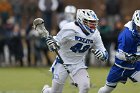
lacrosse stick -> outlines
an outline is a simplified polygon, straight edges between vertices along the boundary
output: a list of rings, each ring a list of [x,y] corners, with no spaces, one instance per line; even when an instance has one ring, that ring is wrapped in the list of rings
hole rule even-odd
[[[139,58],[140,58],[140,52],[135,52],[137,53],[131,54],[133,55]]]
[[[137,59],[139,59],[140,57],[140,52],[135,52],[137,53],[129,54],[125,54],[128,56],[133,56]]]
[[[36,18],[33,22],[33,28],[38,32],[41,37],[47,37],[45,38],[49,37],[49,33],[46,29],[44,25],[44,20],[41,18]],[[60,54],[59,54],[57,49],[54,49],[55,52],[58,56],[61,61],[61,62],[69,75],[71,80],[72,80],[74,86],[75,84],[76,88],[78,85],[74,80],[72,75],[68,68],[67,67],[64,63],[63,59],[61,58]],[[54,46],[54,48],[55,48],[55,47]]]

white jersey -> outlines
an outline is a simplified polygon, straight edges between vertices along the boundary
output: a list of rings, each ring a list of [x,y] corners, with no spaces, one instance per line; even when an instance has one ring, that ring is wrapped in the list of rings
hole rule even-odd
[[[75,20],[62,20],[59,24],[59,28],[62,29],[62,27],[66,24],[70,22],[73,22]]]
[[[69,22],[66,20],[64,20],[59,23],[59,27],[61,30],[63,26]]]
[[[98,30],[95,31],[94,34],[90,35],[86,35],[85,32],[84,34],[80,27],[75,24],[74,22],[69,22],[71,23],[67,23],[60,31],[56,36],[55,39],[58,43],[60,47],[60,50],[58,51],[64,62],[64,64],[76,64],[82,62],[86,61],[85,60],[85,56],[88,52],[88,50],[92,47],[96,48],[94,49],[99,49],[104,52],[107,49],[105,49],[103,44],[101,38],[100,34]]]

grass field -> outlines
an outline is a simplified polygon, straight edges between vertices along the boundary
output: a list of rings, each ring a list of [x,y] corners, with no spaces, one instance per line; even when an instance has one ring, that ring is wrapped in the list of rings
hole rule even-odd
[[[42,90],[43,85],[47,83],[47,84],[51,85],[51,80],[52,76],[51,72],[47,71],[50,69],[48,68],[26,68],[28,67],[20,68],[21,67],[13,68],[9,67],[7,68],[0,68],[0,93],[41,93],[41,88]],[[92,86],[89,92],[90,93],[97,93],[98,89],[102,86],[104,85],[107,74],[109,70],[109,68],[96,68],[90,67],[88,70],[89,74],[90,74]],[[140,84],[138,83],[133,83],[129,80],[125,85],[120,83],[119,83],[117,88],[111,93],[140,93]],[[78,89],[73,86],[70,85],[68,81],[67,81],[65,86],[64,89],[63,93],[78,93]]]

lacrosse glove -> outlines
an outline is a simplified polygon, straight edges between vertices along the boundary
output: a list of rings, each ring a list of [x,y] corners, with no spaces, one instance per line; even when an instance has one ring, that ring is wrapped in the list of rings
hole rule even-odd
[[[58,44],[57,44],[55,39],[51,36],[48,36],[45,41],[47,46],[48,46],[49,50],[52,51],[59,50],[59,48]]]
[[[137,56],[132,54],[126,54],[125,57],[127,62],[132,63],[136,62],[137,60]]]
[[[98,49],[93,49],[90,51],[92,51],[96,58],[102,61],[107,61],[108,57],[108,53],[106,51],[105,54],[100,50]]]

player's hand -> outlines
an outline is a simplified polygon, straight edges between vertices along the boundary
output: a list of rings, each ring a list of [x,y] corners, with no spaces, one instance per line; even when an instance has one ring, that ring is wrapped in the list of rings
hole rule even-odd
[[[104,55],[102,51],[98,49],[93,49],[90,51],[92,51],[96,58],[102,61],[102,60],[104,57]]]
[[[46,39],[46,43],[50,51],[54,51],[59,49],[59,47],[56,42],[53,38],[54,37],[50,36]]]
[[[137,60],[137,56],[132,54],[126,54],[125,57],[126,57],[126,61],[132,63],[136,62]]]

